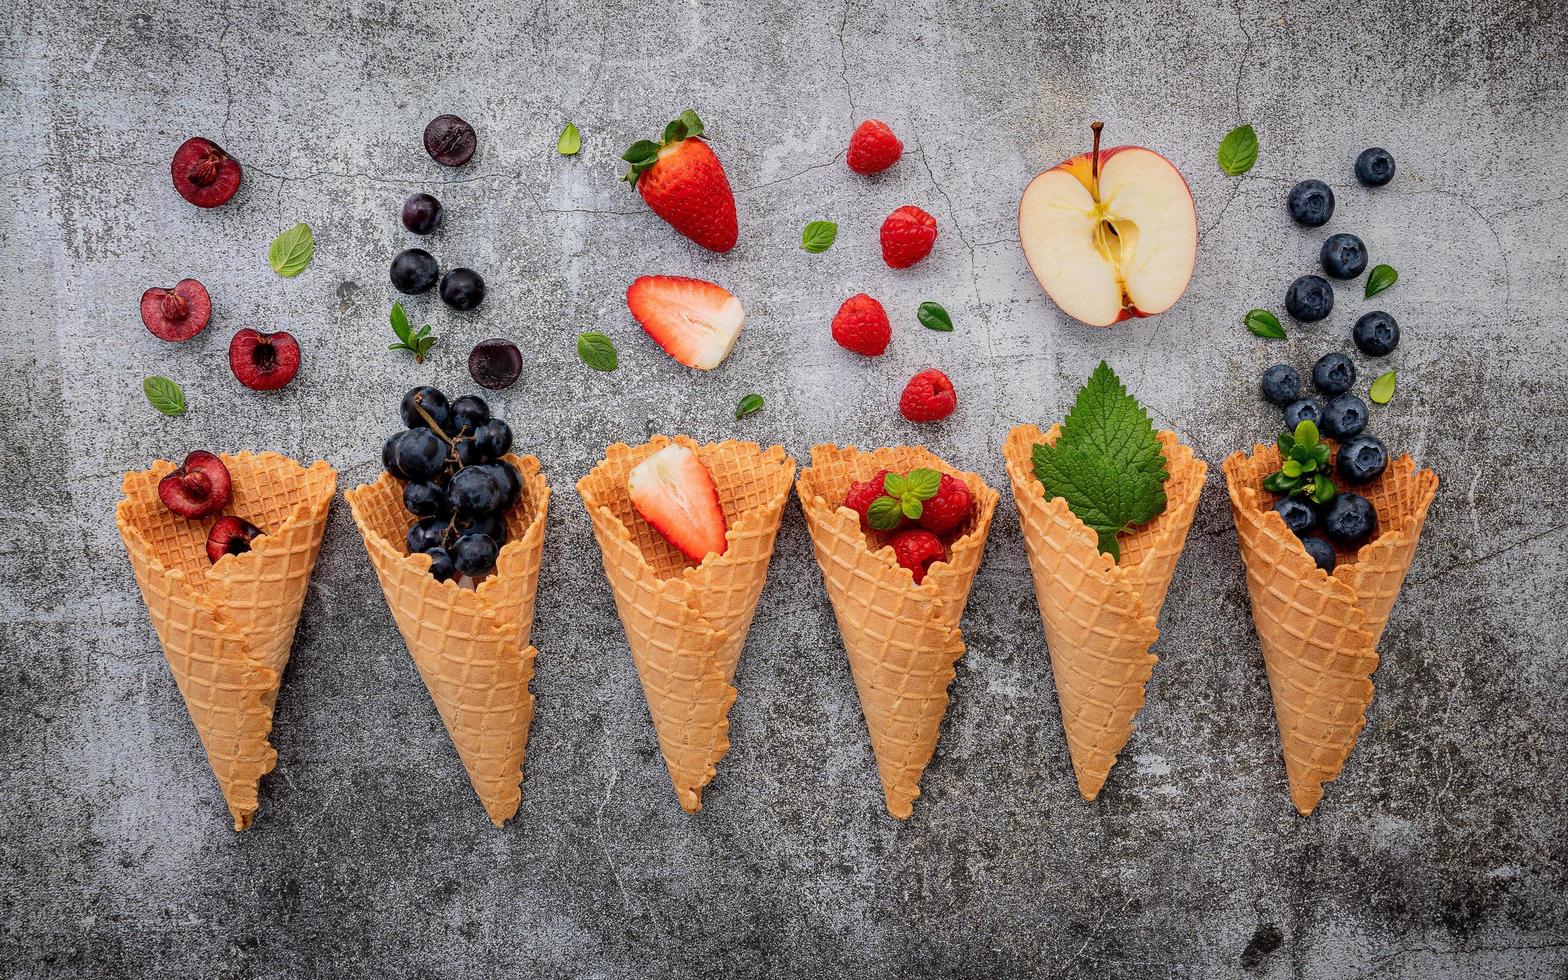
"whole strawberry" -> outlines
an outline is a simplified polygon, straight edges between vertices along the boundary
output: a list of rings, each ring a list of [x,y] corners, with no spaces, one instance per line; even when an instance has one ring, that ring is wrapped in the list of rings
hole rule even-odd
[[[876,472],[869,481],[853,481],[843,504],[860,514],[862,529],[870,529],[869,509],[874,501],[885,495],[885,481],[890,471],[883,469]]]
[[[867,356],[881,355],[888,347],[891,337],[891,326],[885,310],[877,300],[862,292],[844,301],[833,320],[831,330],[834,340],[842,347],[852,352]]]
[[[947,418],[956,409],[956,392],[947,376],[938,369],[926,369],[916,374],[906,385],[900,397],[899,408],[905,418],[914,422],[932,422]]]
[[[878,120],[865,120],[853,133],[847,150],[847,165],[857,173],[869,175],[881,172],[892,166],[901,156],[903,145],[886,124]]]
[[[880,237],[883,256],[887,265],[897,269],[908,268],[927,256],[931,251],[937,236],[937,225],[933,216],[910,204],[897,209],[886,218],[881,228]]]
[[[972,509],[972,496],[966,483],[946,474],[942,474],[937,495],[923,502],[922,512],[918,522],[921,528],[938,535],[948,534],[958,529],[968,518]]]
[[[735,246],[739,234],[734,197],[720,160],[702,138],[703,124],[690,108],[666,126],[660,142],[639,140],[622,155],[631,166],[626,176],[650,207],[676,230],[694,242],[715,252],[727,252]]]
[[[946,551],[940,539],[928,530],[909,530],[897,534],[890,543],[899,565],[910,570],[916,586],[922,583],[930,564],[947,559]]]

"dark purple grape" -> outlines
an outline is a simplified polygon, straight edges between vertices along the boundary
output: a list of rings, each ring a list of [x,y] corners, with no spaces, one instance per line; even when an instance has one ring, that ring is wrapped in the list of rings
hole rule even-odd
[[[425,129],[423,139],[425,149],[432,159],[442,165],[455,167],[468,163],[477,148],[477,136],[472,126],[460,117],[452,114],[443,114],[432,119]]]
[[[488,389],[497,390],[506,388],[515,383],[520,375],[522,364],[520,352],[516,345],[506,340],[496,338],[484,341],[474,347],[469,358],[469,371],[475,382]]]
[[[405,200],[402,209],[402,222],[409,231],[419,235],[431,235],[441,226],[443,219],[443,209],[439,200],[429,193],[416,193]]]
[[[460,267],[450,270],[441,278],[439,294],[444,303],[459,311],[470,311],[481,305],[486,295],[486,288],[483,278],[474,270]]]
[[[452,401],[450,407],[453,428],[472,436],[480,426],[491,420],[489,405],[481,398],[473,395],[464,395]]]
[[[489,465],[493,474],[502,488],[503,494],[500,508],[502,512],[508,511],[520,498],[522,491],[522,483],[520,475],[512,463],[502,460]]]
[[[509,427],[503,420],[491,419],[473,432],[474,443],[482,455],[491,460],[498,460],[511,448],[513,436]]]
[[[498,555],[499,548],[495,541],[485,534],[473,534],[459,537],[450,548],[455,567],[464,574],[477,577],[493,569]]]
[[[434,547],[425,552],[431,557],[431,564],[430,573],[438,581],[446,581],[454,577],[457,573],[455,564],[449,552],[443,547]]]
[[[444,517],[450,513],[450,508],[445,490],[430,481],[412,481],[405,486],[403,497],[405,508],[411,513],[420,517]]]

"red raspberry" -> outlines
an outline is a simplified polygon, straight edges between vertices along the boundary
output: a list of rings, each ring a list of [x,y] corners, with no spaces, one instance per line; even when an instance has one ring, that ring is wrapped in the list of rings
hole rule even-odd
[[[875,174],[891,167],[901,156],[903,145],[886,124],[878,120],[865,120],[853,133],[848,147],[847,164],[852,170],[865,175]]]
[[[916,374],[907,384],[900,397],[899,408],[905,418],[914,422],[932,422],[947,418],[956,409],[956,392],[946,375],[938,369],[926,369]]]
[[[849,351],[867,356],[881,355],[886,349],[891,339],[891,326],[884,309],[878,301],[868,295],[862,293],[851,297],[843,303],[832,321],[832,336],[839,345]]]
[[[972,508],[972,497],[968,486],[962,481],[943,473],[937,495],[923,502],[922,514],[918,522],[921,527],[935,534],[942,535],[955,531],[967,520]]]
[[[909,530],[897,534],[890,542],[899,565],[910,570],[916,585],[921,584],[926,574],[928,565],[934,562],[946,560],[946,551],[941,541],[935,534],[925,530]]]
[[[874,501],[885,494],[885,480],[890,471],[883,469],[877,471],[868,482],[853,481],[843,504],[860,514],[862,529],[869,529],[869,508]]]
[[[888,266],[899,269],[910,267],[930,253],[937,236],[937,224],[933,217],[917,207],[906,205],[895,210],[883,223],[880,234],[883,257]]]

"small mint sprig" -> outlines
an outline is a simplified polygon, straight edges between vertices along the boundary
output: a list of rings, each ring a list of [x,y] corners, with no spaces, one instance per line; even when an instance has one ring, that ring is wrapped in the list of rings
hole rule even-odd
[[[391,326],[399,339],[399,343],[389,345],[389,350],[407,350],[413,354],[417,363],[423,363],[428,352],[437,339],[431,332],[430,325],[425,325],[416,330],[412,328],[401,302],[396,302],[391,309],[390,316]]]
[[[1316,425],[1311,420],[1301,420],[1293,433],[1282,433],[1277,442],[1282,456],[1282,467],[1263,480],[1263,487],[1271,492],[1297,496],[1306,496],[1316,503],[1323,504],[1333,500],[1337,491],[1327,474],[1329,469],[1329,447],[1320,441]]]
[[[888,473],[884,481],[884,495],[873,501],[868,510],[868,521],[872,528],[879,530],[893,530],[906,518],[917,521],[923,513],[923,502],[936,496],[940,488],[941,474],[933,469],[914,469],[906,476]]]

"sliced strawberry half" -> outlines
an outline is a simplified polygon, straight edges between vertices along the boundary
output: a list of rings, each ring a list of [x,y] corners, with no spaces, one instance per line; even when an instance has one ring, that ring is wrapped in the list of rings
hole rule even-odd
[[[710,282],[686,277],[644,276],[634,281],[627,289],[627,303],[630,311],[647,333],[673,358],[686,366],[706,370],[716,368],[729,353],[740,334],[745,314],[739,300],[724,288]]]
[[[658,451],[632,469],[628,477],[630,499],[638,513],[688,559],[701,562],[709,553],[723,555],[727,549],[726,522],[712,476],[694,452],[685,446],[673,444]]]

